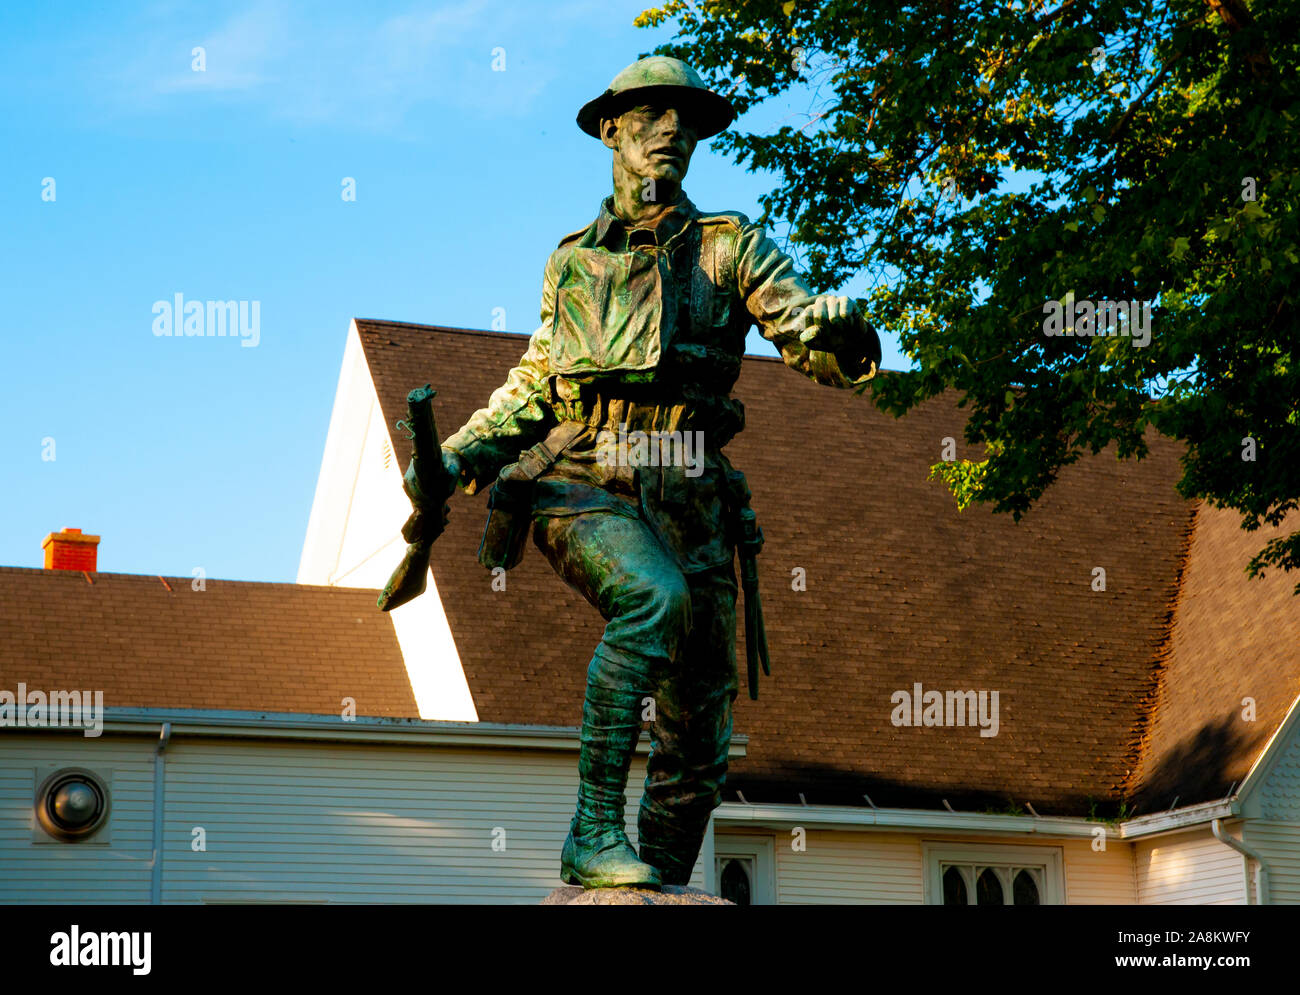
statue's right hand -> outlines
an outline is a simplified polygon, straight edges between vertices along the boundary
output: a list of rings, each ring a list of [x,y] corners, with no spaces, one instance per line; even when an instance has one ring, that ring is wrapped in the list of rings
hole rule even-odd
[[[453,450],[445,448],[441,450],[443,465],[450,479],[449,488],[446,497],[448,498],[455,493],[457,485],[461,480],[468,468],[458,454]]]
[[[445,502],[454,494],[462,473],[469,469],[455,452],[443,448],[440,453],[445,473],[437,483],[446,483],[442,493],[430,493],[428,489],[432,482],[425,479],[422,486],[421,474],[417,470],[416,460],[413,456],[403,476],[403,488],[413,504],[417,508],[435,507]]]
[[[409,544],[427,540],[431,541],[437,538],[447,527],[449,515],[449,508],[445,503],[437,520],[420,510],[414,510],[402,527],[401,532],[403,539]]]

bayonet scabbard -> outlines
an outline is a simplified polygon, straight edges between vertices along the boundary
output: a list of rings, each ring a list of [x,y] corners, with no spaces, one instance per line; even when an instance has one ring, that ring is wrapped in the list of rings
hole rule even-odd
[[[750,492],[743,473],[733,469],[727,472],[728,490],[741,576],[741,584],[744,601],[744,615],[748,690],[751,700],[758,700],[758,671],[760,664],[765,675],[771,676],[770,661],[764,625],[757,569],[757,556],[763,545],[763,534],[750,505]]]

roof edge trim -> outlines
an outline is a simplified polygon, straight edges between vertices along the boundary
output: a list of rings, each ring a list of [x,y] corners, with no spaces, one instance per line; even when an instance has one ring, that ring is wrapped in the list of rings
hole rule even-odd
[[[896,809],[863,807],[723,802],[714,812],[716,823],[736,828],[768,822],[812,825],[825,829],[861,830],[867,828],[888,828],[968,833],[1004,833],[1018,836],[1035,835],[1046,837],[1093,837],[1098,827],[1105,830],[1107,838],[1120,839],[1122,834],[1110,824],[1074,817],[993,815],[989,814],[925,809]]]
[[[1235,797],[1134,819],[1116,824],[1075,817],[999,815],[926,809],[882,808],[724,802],[714,813],[718,824],[736,828],[770,822],[814,825],[824,829],[859,830],[870,828],[886,828],[964,833],[985,833],[1049,837],[1094,837],[1098,828],[1104,829],[1106,838],[1123,841],[1190,828],[1219,819],[1234,819],[1240,817],[1241,805]]]
[[[104,708],[103,732],[153,735],[160,724],[171,723],[173,740],[183,736],[202,736],[259,739],[342,740],[357,742],[397,742],[415,745],[471,746],[574,751],[580,747],[580,729],[574,727],[377,717],[360,717],[346,721],[337,715],[202,709],[146,708]],[[3,732],[59,732],[85,735],[81,726],[4,727]],[[748,737],[734,734],[729,757],[745,757]],[[643,733],[637,753],[649,753],[648,734]]]

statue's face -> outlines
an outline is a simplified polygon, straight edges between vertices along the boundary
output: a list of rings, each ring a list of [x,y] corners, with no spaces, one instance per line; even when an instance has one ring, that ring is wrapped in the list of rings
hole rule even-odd
[[[698,139],[692,119],[664,100],[652,98],[630,108],[615,119],[604,119],[601,123],[601,139],[613,152],[627,172],[638,177],[680,183],[685,176]]]

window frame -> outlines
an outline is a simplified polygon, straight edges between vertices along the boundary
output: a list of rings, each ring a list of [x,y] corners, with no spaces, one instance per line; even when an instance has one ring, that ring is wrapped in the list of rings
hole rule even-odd
[[[1067,905],[1063,865],[1063,848],[1059,846],[986,843],[961,843],[946,841],[922,841],[924,888],[923,903],[929,905],[943,905],[943,874],[945,865],[970,865],[976,868],[976,880],[984,867],[1041,869],[1040,905]]]
[[[775,870],[775,838],[770,836],[715,833],[713,861],[715,889],[720,892],[722,869],[727,859],[752,859],[754,871],[751,881],[751,905],[776,905]]]

